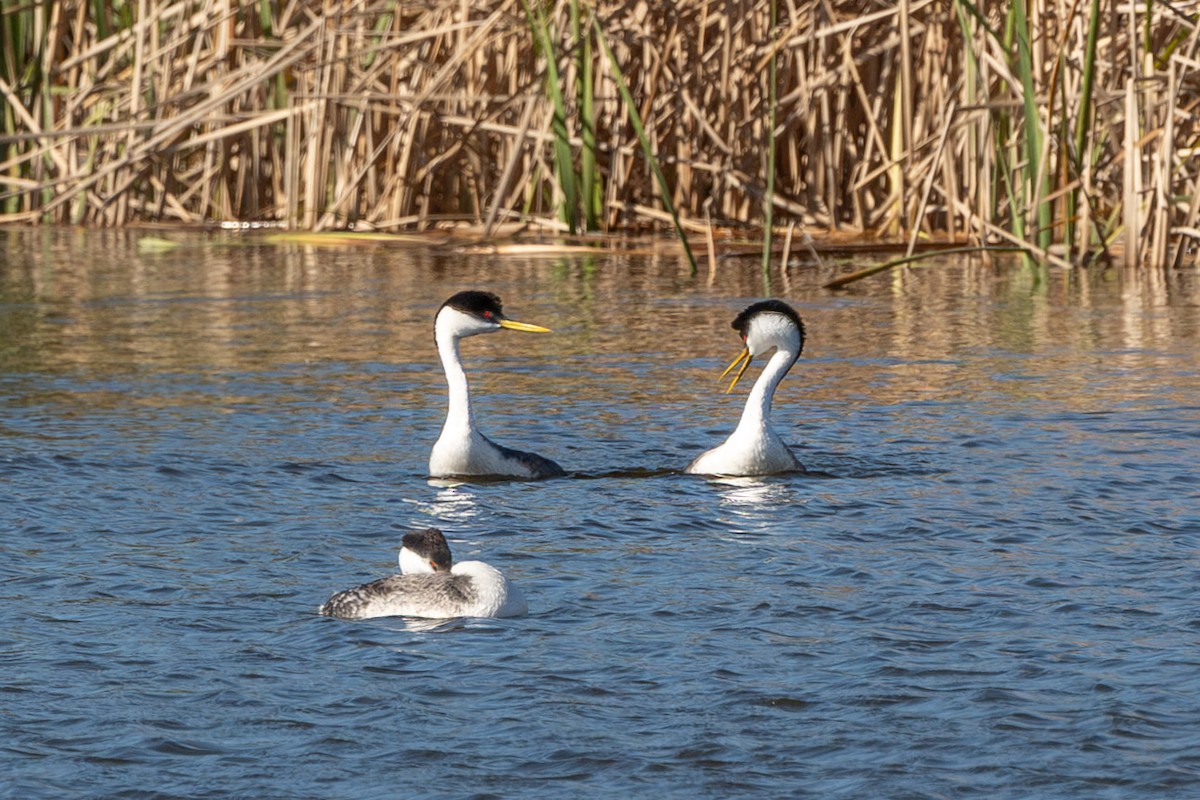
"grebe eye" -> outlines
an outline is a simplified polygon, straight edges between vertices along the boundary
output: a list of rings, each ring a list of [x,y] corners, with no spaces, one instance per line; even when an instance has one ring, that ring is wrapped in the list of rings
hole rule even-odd
[[[486,319],[492,319],[494,315],[493,316],[493,312],[489,311],[484,311],[482,316]]]

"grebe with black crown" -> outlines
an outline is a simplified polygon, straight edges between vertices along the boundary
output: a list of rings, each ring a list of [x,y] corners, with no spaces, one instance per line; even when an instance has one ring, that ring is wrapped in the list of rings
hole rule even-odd
[[[459,353],[459,341],[467,337],[506,329],[530,332],[550,332],[547,328],[508,319],[504,316],[500,298],[491,292],[465,291],[451,296],[440,308],[435,318],[435,340],[448,385],[448,411],[442,431],[430,454],[429,473],[434,478],[474,476],[485,477],[547,478],[565,475],[564,469],[555,462],[538,454],[511,449],[492,442],[475,425],[468,384]]]
[[[453,565],[450,549],[441,531],[431,528],[405,534],[399,556],[400,573],[333,595],[318,609],[321,615],[349,619],[364,619],[389,616],[400,616],[433,619],[447,619],[459,617],[514,617],[527,613],[527,604],[522,592],[494,567],[480,561],[465,561]]]
[[[805,469],[770,425],[770,411],[775,390],[802,352],[805,336],[804,326],[797,312],[783,301],[767,300],[751,304],[734,319],[732,327],[739,332],[745,344],[741,354],[722,372],[721,379],[741,363],[727,391],[732,391],[754,358],[775,349],[751,391],[737,427],[724,443],[702,454],[689,464],[685,473],[724,476],[753,476],[801,470]]]

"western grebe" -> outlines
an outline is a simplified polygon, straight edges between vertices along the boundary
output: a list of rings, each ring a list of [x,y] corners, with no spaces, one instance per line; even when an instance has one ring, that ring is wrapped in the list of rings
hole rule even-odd
[[[321,615],[350,619],[363,619],[388,616],[399,616],[439,619],[462,617],[511,617],[526,614],[527,606],[523,593],[492,566],[478,561],[467,561],[453,564],[450,549],[441,531],[431,528],[407,533],[403,538],[399,557],[400,573],[335,594],[318,609]]]
[[[689,464],[685,471],[696,474],[730,476],[749,476],[803,470],[802,466],[770,425],[770,411],[775,389],[802,352],[805,336],[804,326],[797,312],[781,300],[767,300],[750,305],[733,320],[732,327],[739,332],[745,344],[741,353],[722,374],[722,378],[741,364],[727,391],[733,390],[753,358],[774,348],[775,350],[752,389],[737,427],[723,444],[702,454]]]
[[[435,317],[435,339],[448,384],[448,412],[441,434],[431,451],[429,469],[431,477],[494,476],[529,478],[543,478],[565,475],[564,470],[555,462],[536,454],[507,448],[492,442],[475,427],[468,384],[459,353],[459,341],[465,337],[507,329],[531,332],[549,332],[548,328],[509,320],[503,314],[500,298],[489,292],[465,291],[448,298]]]

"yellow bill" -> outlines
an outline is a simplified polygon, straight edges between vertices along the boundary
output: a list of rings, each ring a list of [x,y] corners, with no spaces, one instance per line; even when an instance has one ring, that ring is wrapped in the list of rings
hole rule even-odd
[[[741,367],[738,371],[733,380],[725,392],[730,394],[750,364],[752,360],[748,347],[744,349],[737,357],[724,371],[718,379],[722,379],[740,363]]]
[[[527,323],[506,319],[501,319],[499,322],[500,326],[507,329],[529,332],[534,332],[538,333],[551,332],[549,328]]]

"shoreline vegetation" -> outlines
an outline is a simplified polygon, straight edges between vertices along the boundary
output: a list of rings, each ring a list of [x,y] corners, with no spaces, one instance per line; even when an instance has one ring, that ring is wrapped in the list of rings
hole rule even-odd
[[[923,249],[1016,250],[1032,261],[1060,265],[1196,266],[1200,249],[1200,52],[1200,17],[1194,5],[1094,0],[844,2],[689,0],[670,3],[563,0],[324,0],[320,2],[205,0],[14,0],[0,8],[0,223],[94,225],[259,223],[296,231],[425,232],[463,226],[488,239],[530,229],[581,242],[590,234],[626,235],[669,232],[712,263],[718,243],[757,244],[763,259],[864,240],[889,246],[906,258]]]

